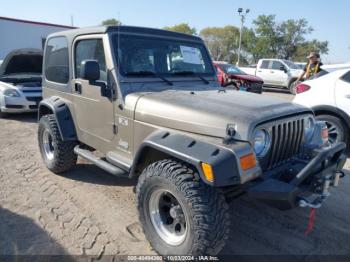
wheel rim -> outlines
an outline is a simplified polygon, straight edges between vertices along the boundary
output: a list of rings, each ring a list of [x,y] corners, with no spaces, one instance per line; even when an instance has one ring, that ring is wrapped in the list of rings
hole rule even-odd
[[[332,122],[325,121],[326,124],[328,129],[328,134],[329,138],[328,139],[331,144],[334,144],[340,141],[341,141],[341,128],[339,126]]]
[[[54,157],[54,150],[52,137],[49,131],[46,129],[43,133],[43,147],[45,155],[45,156],[48,160],[52,160]]]
[[[151,193],[149,204],[149,209],[151,221],[157,233],[161,238],[164,241],[168,244],[174,246],[179,245],[184,242],[188,231],[187,215],[184,213],[183,209],[178,201],[175,196],[168,191],[163,189],[159,189]]]

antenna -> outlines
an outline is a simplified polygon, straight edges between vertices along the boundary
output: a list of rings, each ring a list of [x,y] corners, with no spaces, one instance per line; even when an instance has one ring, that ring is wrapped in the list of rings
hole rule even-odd
[[[75,16],[71,15],[71,26],[74,27],[74,17]]]

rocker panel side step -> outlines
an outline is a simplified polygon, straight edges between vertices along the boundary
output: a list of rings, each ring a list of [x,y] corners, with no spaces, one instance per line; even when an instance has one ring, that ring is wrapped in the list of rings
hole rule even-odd
[[[107,172],[115,176],[120,177],[127,177],[127,171],[126,171],[107,162],[102,159],[97,157],[90,152],[90,151],[83,149],[82,149],[78,146],[77,145],[74,149],[74,153],[92,163]]]

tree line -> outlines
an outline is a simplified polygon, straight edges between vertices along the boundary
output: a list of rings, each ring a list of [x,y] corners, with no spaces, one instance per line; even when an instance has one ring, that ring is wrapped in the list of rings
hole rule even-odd
[[[328,45],[328,41],[320,41],[315,39],[307,40],[306,37],[311,34],[314,30],[305,18],[296,20],[290,19],[284,21],[278,22],[275,15],[259,15],[253,22],[251,28],[244,27],[242,31],[242,43],[241,58],[242,64],[253,64],[262,58],[277,58],[286,59],[303,62],[310,51],[315,51],[321,54],[327,54],[329,50]],[[208,27],[199,31],[187,23],[183,23],[172,26],[165,27],[162,29],[193,35],[199,35],[205,42],[214,60],[219,61],[225,61],[233,63],[237,62],[240,30],[237,26],[228,25],[223,27]],[[103,22],[104,25],[113,24],[122,24],[114,19],[109,19]]]

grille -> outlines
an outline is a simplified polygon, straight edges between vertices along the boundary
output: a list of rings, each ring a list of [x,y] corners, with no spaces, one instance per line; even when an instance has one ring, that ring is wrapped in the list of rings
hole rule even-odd
[[[301,143],[302,143],[304,135],[304,119],[302,118],[300,119],[295,119],[285,122],[280,123],[273,126],[269,129],[271,133],[271,146],[268,154],[262,159],[262,163],[263,170],[268,170],[284,163],[300,152]]]
[[[27,100],[32,102],[36,102],[38,104],[42,99],[42,97],[26,97]]]

